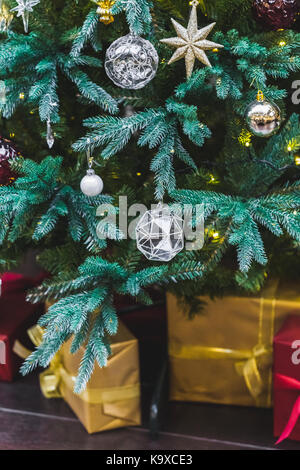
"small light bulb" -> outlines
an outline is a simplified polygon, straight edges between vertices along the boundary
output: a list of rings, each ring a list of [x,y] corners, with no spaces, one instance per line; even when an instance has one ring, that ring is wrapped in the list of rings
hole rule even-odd
[[[296,156],[295,156],[294,160],[296,165],[300,165],[300,156],[298,155]]]
[[[19,95],[20,100],[21,99],[24,99],[25,97],[25,95],[22,91]]]
[[[219,237],[219,233],[218,232],[214,232],[213,234],[213,238],[216,239]]]
[[[279,46],[284,47],[286,44],[286,42],[282,40],[282,41],[279,42]]]

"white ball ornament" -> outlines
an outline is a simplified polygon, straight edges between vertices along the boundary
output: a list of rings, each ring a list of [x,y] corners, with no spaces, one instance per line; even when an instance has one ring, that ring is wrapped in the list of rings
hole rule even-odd
[[[99,195],[103,190],[103,182],[101,178],[97,175],[96,175],[94,170],[92,169],[88,169],[87,172],[86,176],[83,177],[80,184],[81,191],[87,196],[92,197]]]
[[[159,58],[154,46],[147,40],[133,33],[129,34],[118,39],[111,44],[106,53],[105,64],[105,69],[108,76],[118,87],[129,89],[140,89],[147,85],[155,76],[158,66]]]

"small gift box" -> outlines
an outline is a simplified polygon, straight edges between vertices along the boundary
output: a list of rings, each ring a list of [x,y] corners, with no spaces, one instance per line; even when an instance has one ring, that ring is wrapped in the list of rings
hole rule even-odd
[[[22,362],[16,353],[14,348],[17,339],[26,345],[28,341],[26,332],[28,328],[35,324],[40,316],[43,312],[43,305],[34,305],[26,301],[26,289],[35,286],[40,282],[40,278],[32,279],[16,273],[4,273],[1,278],[0,315],[0,381],[12,381],[21,366]]]
[[[296,315],[291,315],[286,320],[283,326],[274,338],[274,434],[276,437],[280,436],[277,443],[289,437],[290,439],[300,441],[300,345],[300,317]]]
[[[187,308],[182,301],[171,294],[167,294],[168,320],[168,339],[170,374],[170,399],[181,401],[197,401],[247,406],[270,407],[272,403],[272,347],[274,335],[282,325],[288,314],[292,312],[300,313],[300,297],[284,289],[279,290],[272,287],[269,291],[265,291],[261,298],[230,296],[214,300],[207,297],[200,297],[205,303],[202,311],[192,319],[188,319]]]
[[[141,424],[140,401],[140,386],[139,369],[138,342],[125,326],[120,322],[117,334],[111,338],[111,346],[112,354],[108,359],[107,367],[100,368],[96,363],[94,371],[85,391],[78,395],[73,392],[75,380],[84,352],[84,347],[81,347],[77,353],[73,354],[69,353],[72,338],[64,344],[60,351],[54,356],[49,368],[40,375],[40,381],[41,389],[45,397],[50,398],[63,397],[89,433],[94,433],[115,428],[137,425]],[[28,332],[34,344],[38,346],[42,340],[42,330],[38,326],[33,328]]]

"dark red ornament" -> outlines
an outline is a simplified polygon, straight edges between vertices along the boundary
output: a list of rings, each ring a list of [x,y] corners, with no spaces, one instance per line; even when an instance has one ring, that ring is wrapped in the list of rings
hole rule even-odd
[[[296,20],[297,15],[299,12],[299,5],[298,0],[253,0],[253,11],[255,19],[270,29],[274,30],[283,29],[289,29],[293,24]]]
[[[9,161],[15,158],[20,155],[20,153],[15,146],[10,140],[0,137],[0,186],[7,185],[11,184],[16,179],[17,175],[11,169]]]

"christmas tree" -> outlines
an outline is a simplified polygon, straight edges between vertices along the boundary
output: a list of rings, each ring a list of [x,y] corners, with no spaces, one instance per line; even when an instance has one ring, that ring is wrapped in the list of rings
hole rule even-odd
[[[217,295],[231,291],[258,292],[269,275],[295,275],[300,257],[300,129],[298,112],[300,55],[299,8],[296,1],[263,2],[250,0],[101,0],[93,2],[86,0],[2,0],[0,14],[1,128],[4,164],[9,164],[0,186],[1,216],[1,265],[6,266],[17,261],[28,247],[38,248],[38,261],[49,273],[49,278],[28,296],[33,303],[47,299],[56,300],[39,322],[45,329],[42,344],[23,365],[23,372],[27,373],[38,365],[46,366],[64,342],[72,336],[73,353],[85,342],[87,348],[78,374],[75,390],[81,392],[90,378],[96,360],[103,367],[110,352],[109,337],[118,331],[115,297],[130,296],[140,303],[151,304],[150,287],[178,292],[190,300],[191,310],[197,309],[195,296],[203,293]],[[119,196],[127,196],[127,207],[137,202],[148,206],[160,202],[191,207],[193,229],[204,217],[204,245],[191,250],[182,249],[178,215],[157,209],[139,224],[138,245],[120,224],[109,221],[105,207],[115,207],[120,218]],[[164,234],[159,254],[151,239],[154,219]],[[179,232],[179,240],[170,242],[170,230]],[[204,208],[199,218],[195,212],[197,206]],[[6,139],[11,139],[19,149],[12,152],[13,146]]]

